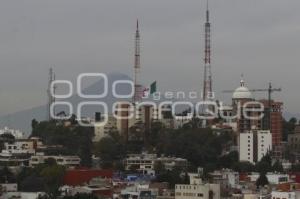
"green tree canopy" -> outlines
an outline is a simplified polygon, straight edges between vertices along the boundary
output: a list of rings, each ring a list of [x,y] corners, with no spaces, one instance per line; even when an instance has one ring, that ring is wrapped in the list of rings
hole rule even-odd
[[[256,182],[256,186],[258,187],[262,187],[269,184],[268,180],[265,174],[263,173],[262,172]]]

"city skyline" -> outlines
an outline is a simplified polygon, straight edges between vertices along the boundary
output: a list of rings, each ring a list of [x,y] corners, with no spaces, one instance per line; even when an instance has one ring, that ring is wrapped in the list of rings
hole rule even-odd
[[[74,80],[80,72],[102,72],[106,73],[117,71],[133,76],[132,68],[133,62],[132,55],[134,51],[133,44],[136,18],[139,18],[142,37],[142,61],[143,69],[142,75],[145,86],[157,79],[159,87],[163,90],[201,91],[203,79],[204,36],[203,27],[205,20],[205,1],[192,1],[186,2],[170,0],[162,2],[130,1],[123,2],[113,1],[66,1],[62,2],[58,1],[43,3],[34,0],[21,3],[9,2],[1,3],[0,24],[3,28],[0,35],[2,46],[0,53],[1,67],[3,71],[0,76],[0,96],[2,100],[0,107],[0,116],[47,103],[47,75],[49,67],[53,67],[57,75],[57,79]],[[225,2],[212,0],[210,6],[212,29],[212,54],[213,60],[212,67],[214,86],[219,98],[228,100],[232,96],[222,94],[221,90],[238,88],[241,72],[245,77],[248,88],[267,88],[269,80],[273,83],[274,87],[282,87],[283,92],[274,95],[275,99],[284,102],[285,111],[296,113],[300,112],[295,99],[300,99],[300,94],[295,92],[300,81],[296,76],[300,72],[297,66],[297,53],[300,48],[300,42],[296,40],[300,31],[297,21],[297,7],[300,3],[294,0],[290,1],[293,6],[285,3],[281,0],[272,1],[266,0],[262,2],[257,0],[251,2],[230,0]],[[267,94],[263,94],[256,97],[263,98]]]

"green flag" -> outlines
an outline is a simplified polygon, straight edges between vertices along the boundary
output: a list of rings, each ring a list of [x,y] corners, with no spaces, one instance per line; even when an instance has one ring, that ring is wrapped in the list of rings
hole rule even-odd
[[[150,86],[150,94],[152,94],[156,92],[156,81],[154,81]]]

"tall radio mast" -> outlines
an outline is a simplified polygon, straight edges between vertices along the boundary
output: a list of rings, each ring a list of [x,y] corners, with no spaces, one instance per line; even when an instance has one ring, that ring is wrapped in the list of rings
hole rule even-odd
[[[209,11],[208,0],[207,0],[206,11],[205,33],[205,37],[204,64],[204,70],[203,89],[203,99],[201,99],[205,102],[206,101],[211,101],[213,97],[212,88],[212,81],[211,62],[211,25],[209,21]],[[207,109],[211,108],[208,106],[204,106],[202,111],[203,111],[204,114],[206,114],[206,109]],[[205,127],[207,126],[207,121],[205,120],[203,120],[203,122],[202,126]]]
[[[135,41],[135,53],[134,70],[134,93],[133,102],[134,104],[137,102],[141,101],[142,97],[142,91],[143,93],[142,87],[139,81],[139,76],[141,71],[140,56],[140,38],[139,25],[139,21],[137,20],[136,28]]]
[[[204,73],[203,92],[203,101],[207,101],[211,99],[212,97],[212,81],[211,62],[211,25],[209,21],[209,15],[208,0],[207,1],[206,17],[205,28],[205,48],[204,67]]]

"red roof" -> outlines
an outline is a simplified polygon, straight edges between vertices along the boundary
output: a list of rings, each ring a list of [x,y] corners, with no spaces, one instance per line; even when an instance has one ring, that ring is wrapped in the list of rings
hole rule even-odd
[[[239,173],[239,180],[242,181],[250,181],[250,179],[247,173]]]
[[[76,169],[72,170],[67,170],[64,176],[63,181],[64,185],[68,185],[72,186],[81,185],[85,183],[88,183],[92,178],[99,177],[111,179],[113,175],[113,171],[111,170],[106,170],[88,169]]]

